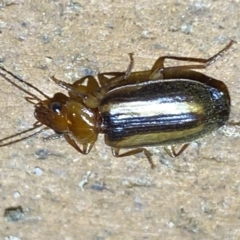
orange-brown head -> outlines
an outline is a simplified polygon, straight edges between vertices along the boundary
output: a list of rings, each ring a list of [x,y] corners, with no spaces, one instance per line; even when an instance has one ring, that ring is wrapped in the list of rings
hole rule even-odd
[[[53,130],[57,133],[62,134],[68,133],[80,144],[85,144],[94,142],[97,140],[98,130],[97,110],[88,108],[82,103],[74,100],[72,98],[65,95],[61,93],[56,93],[52,98],[42,101],[35,105],[35,116],[38,121],[47,126]]]

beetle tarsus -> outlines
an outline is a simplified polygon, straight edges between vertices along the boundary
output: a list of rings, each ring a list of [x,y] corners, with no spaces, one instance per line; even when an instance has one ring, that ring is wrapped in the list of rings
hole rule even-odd
[[[134,58],[133,57],[134,53],[129,53],[128,56],[129,54],[130,61],[129,65],[125,73],[124,78],[125,79],[129,77],[131,73],[134,66]]]
[[[116,148],[112,148],[112,152],[113,156],[118,157],[122,157],[134,155],[139,153],[143,153],[146,156],[151,167],[153,170],[156,167],[152,160],[152,155],[147,149],[143,148],[139,148],[133,149],[124,153],[119,154],[120,149]]]
[[[165,146],[164,149],[169,156],[173,158],[177,157],[183,153],[189,145],[189,143],[185,143],[187,144],[182,145],[182,147],[180,148],[178,152],[176,152],[175,147],[176,146]]]

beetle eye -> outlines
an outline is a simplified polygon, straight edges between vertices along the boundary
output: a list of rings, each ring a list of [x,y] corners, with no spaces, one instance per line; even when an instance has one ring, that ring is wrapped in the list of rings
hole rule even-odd
[[[51,110],[59,114],[60,114],[60,112],[62,108],[62,104],[58,102],[53,102],[52,104],[51,102],[50,108]]]

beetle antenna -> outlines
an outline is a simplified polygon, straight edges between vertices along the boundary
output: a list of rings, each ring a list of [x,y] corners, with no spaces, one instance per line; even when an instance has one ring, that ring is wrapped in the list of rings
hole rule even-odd
[[[46,130],[47,129],[49,128],[47,127],[45,127],[31,134],[20,138],[15,140],[12,140],[6,143],[1,143],[4,141],[15,138],[15,137],[20,136],[23,134],[30,132],[34,130],[43,126],[43,125],[38,122],[37,121],[34,125],[34,127],[28,129],[13,135],[6,137],[2,139],[0,139],[0,147],[7,146],[21,141],[37,135]]]
[[[0,68],[4,73],[1,73],[0,71],[0,76],[1,76],[7,81],[13,85],[20,90],[26,93],[32,97],[36,100],[38,101],[42,101],[42,100],[32,93],[28,91],[22,87],[17,84],[9,78],[7,77],[5,73],[9,74],[11,76],[15,79],[25,84],[39,93],[47,99],[51,99],[49,97],[36,87],[30,83],[26,82],[28,81],[23,80],[3,67],[1,65]]]

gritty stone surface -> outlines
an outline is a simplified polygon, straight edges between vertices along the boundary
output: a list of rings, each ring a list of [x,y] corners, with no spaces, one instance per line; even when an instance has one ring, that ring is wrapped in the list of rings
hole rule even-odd
[[[89,155],[83,156],[78,153],[62,139],[43,141],[44,134],[0,149],[0,239],[69,239],[240,239],[240,178],[239,127],[231,126],[230,130],[225,128],[195,142],[178,159],[171,159],[165,155],[161,147],[148,148],[154,153],[153,158],[157,166],[153,171],[142,154],[121,159],[112,157],[110,148],[105,145],[102,135]],[[239,41],[240,31],[240,6],[238,0],[226,1],[206,1],[151,0],[129,1],[124,0],[112,1],[38,1],[8,0],[0,2],[0,64],[21,78],[30,82],[48,95],[63,90],[47,79],[53,75],[65,81],[72,82],[87,74],[95,75],[99,72],[124,71],[127,67],[129,61],[127,53],[134,52],[135,62],[135,70],[148,70],[160,55],[172,55],[207,58],[213,55],[222,48],[232,39]],[[0,77],[1,85],[0,94],[1,138],[30,128],[35,121],[33,114],[34,106],[24,100],[24,94]],[[237,122],[240,118],[239,61],[239,47],[236,43],[223,57],[203,72],[225,82],[229,88],[232,101],[231,121]],[[17,221],[8,221],[4,215],[7,209],[22,209],[21,216]],[[169,65],[177,64],[168,60]]]

